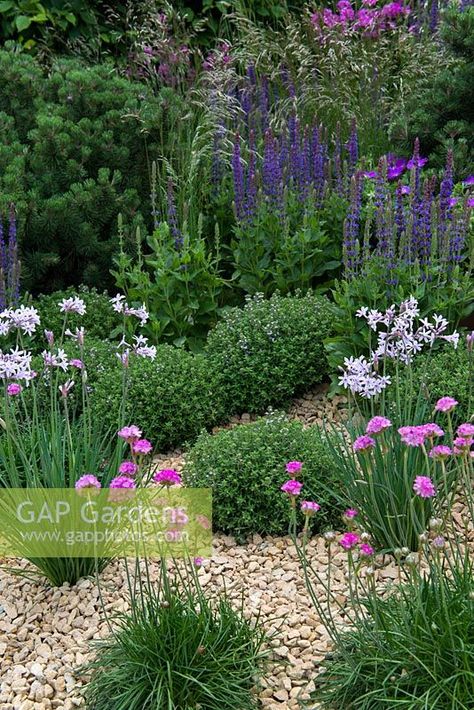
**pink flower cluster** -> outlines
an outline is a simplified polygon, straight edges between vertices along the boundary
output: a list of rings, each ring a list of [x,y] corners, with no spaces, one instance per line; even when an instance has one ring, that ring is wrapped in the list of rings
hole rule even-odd
[[[422,498],[430,498],[436,496],[436,489],[430,477],[426,476],[416,476],[413,486],[413,489],[416,494]]]
[[[154,482],[160,485],[168,487],[175,485],[182,485],[182,480],[180,474],[176,470],[172,469],[164,469],[155,473],[153,477]]]
[[[375,439],[367,435],[363,435],[358,437],[357,437],[353,443],[353,449],[355,453],[363,452],[367,452],[374,448],[376,444]]]
[[[295,497],[299,495],[303,486],[302,482],[297,481],[294,479],[290,479],[281,486],[281,490],[286,493],[291,497],[295,496]]]
[[[410,14],[410,9],[401,2],[391,2],[381,7],[373,7],[378,0],[362,0],[362,7],[355,10],[350,0],[340,0],[337,4],[337,11],[335,12],[327,8],[316,12],[311,15],[311,22],[320,35],[325,28],[337,28],[344,33],[354,32],[363,33],[365,37],[377,38],[381,32],[395,29],[399,20]]]
[[[300,506],[301,510],[305,515],[310,516],[314,515],[314,514],[320,510],[320,505],[317,503],[313,501],[302,501]]]
[[[398,429],[400,435],[403,442],[404,443],[409,446],[416,447],[424,445],[426,440],[431,440],[435,437],[439,437],[444,435],[444,431],[436,423],[427,423],[427,424],[412,426],[405,426]]]
[[[392,427],[392,422],[387,418],[383,416],[374,416],[368,423],[366,429],[366,434],[371,435],[375,435],[382,432],[386,429]]]

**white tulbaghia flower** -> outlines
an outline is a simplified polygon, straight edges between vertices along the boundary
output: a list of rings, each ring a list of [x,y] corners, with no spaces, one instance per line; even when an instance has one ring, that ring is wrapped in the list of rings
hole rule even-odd
[[[141,335],[137,336],[134,336],[133,352],[137,355],[144,358],[148,358],[152,360],[156,359],[157,350],[155,346],[148,346],[148,338]]]
[[[118,313],[122,313],[123,312],[126,305],[125,301],[125,297],[121,294],[117,294],[117,295],[109,300],[112,305],[113,310]]]
[[[378,333],[376,346],[368,358],[345,358],[339,384],[364,397],[371,397],[381,392],[390,382],[390,378],[378,375],[378,363],[386,358],[409,365],[415,355],[421,351],[426,344],[430,347],[439,339],[449,342],[456,348],[459,340],[459,333],[446,334],[449,323],[442,315],[434,314],[431,322],[428,318],[421,318],[419,325],[417,321],[420,313],[416,298],[410,296],[398,308],[393,304],[383,314],[375,309],[370,310],[365,306],[356,311],[356,316],[366,320],[370,328]],[[385,326],[386,330],[380,330],[381,326]]]
[[[74,333],[69,329],[65,330],[65,335],[77,341],[79,345],[83,345],[84,341],[85,331],[83,327],[79,328],[76,328],[75,332]]]
[[[66,313],[73,313],[83,316],[86,312],[86,306],[84,300],[77,296],[73,296],[63,300],[58,304],[61,312]]]
[[[33,356],[32,353],[16,348],[7,353],[0,351],[0,378],[7,380],[9,379],[22,380],[28,382],[34,378],[37,373],[31,369],[31,365]]]
[[[21,305],[18,309],[7,309],[0,313],[0,333],[3,335],[7,335],[10,331],[15,329],[20,330],[27,335],[33,335],[40,323],[40,318],[37,310],[33,307]]]
[[[65,371],[67,370],[69,365],[69,361],[68,357],[66,353],[63,349],[59,348],[55,354],[49,351],[43,351],[42,356],[45,366],[50,367],[57,367]]]

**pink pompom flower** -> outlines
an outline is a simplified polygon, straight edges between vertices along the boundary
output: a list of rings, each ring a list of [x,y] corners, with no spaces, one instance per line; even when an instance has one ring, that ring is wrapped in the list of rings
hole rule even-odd
[[[468,451],[470,448],[472,444],[472,439],[458,436],[454,439],[453,443],[454,447],[454,451],[457,452],[456,450]]]
[[[436,496],[436,490],[434,485],[430,477],[424,476],[417,476],[414,481],[413,488],[414,492],[419,496],[423,498],[430,498]]]
[[[77,369],[83,369],[84,366],[83,361],[77,358],[74,358],[69,361],[69,364],[73,367]]]
[[[358,510],[354,508],[350,508],[346,510],[345,510],[343,514],[343,517],[347,519],[352,520],[358,515]]]
[[[75,490],[81,490],[90,488],[91,489],[101,489],[101,484],[97,478],[97,477],[91,474],[85,474],[76,481],[75,486]]]
[[[159,471],[154,474],[153,479],[156,484],[169,487],[175,485],[182,485],[182,479],[180,475],[176,470],[172,469],[164,469]]]
[[[150,441],[146,439],[139,439],[132,443],[132,450],[134,454],[143,455],[147,455],[152,451],[153,447]]]
[[[301,510],[305,515],[310,516],[314,515],[314,514],[320,510],[320,505],[313,501],[302,501],[301,504]]]
[[[349,550],[353,549],[360,541],[360,537],[357,533],[351,532],[346,532],[339,541],[339,543],[344,549]]]
[[[120,465],[118,470],[120,474],[126,475],[128,476],[132,476],[136,474],[138,470],[138,465],[131,461],[123,461]]]
[[[444,430],[435,423],[427,423],[418,427],[424,434],[426,438],[431,438],[444,436],[445,433]]]
[[[354,452],[366,452],[375,447],[376,443],[374,439],[366,434],[361,436],[357,437],[353,443],[353,448]]]
[[[132,443],[140,439],[142,432],[136,425],[131,425],[122,428],[118,433],[118,436],[123,439],[128,443]]]
[[[368,557],[373,555],[375,551],[373,547],[370,545],[365,543],[360,545],[359,550],[361,555],[365,557]]]
[[[204,561],[204,558],[199,556],[195,557],[194,556],[193,562],[194,566],[198,568],[201,567]]]
[[[302,462],[298,461],[291,461],[286,464],[286,470],[289,475],[296,478],[297,474],[301,471],[303,465]]]
[[[453,397],[446,396],[439,399],[436,403],[435,407],[435,411],[443,412],[446,413],[451,411],[455,408],[458,403]]]
[[[136,484],[134,480],[128,476],[119,476],[112,479],[109,485],[110,489],[136,489]]]
[[[425,440],[425,433],[422,427],[414,426],[406,426],[398,429],[398,433],[400,434],[402,441],[408,446],[417,447],[423,445]]]
[[[445,459],[450,456],[453,452],[449,446],[443,445],[439,445],[432,448],[429,453],[429,457],[435,459],[441,460]]]
[[[366,429],[366,434],[371,435],[375,435],[379,433],[392,426],[392,422],[388,418],[381,416],[374,416],[368,423]]]
[[[474,437],[474,425],[470,423],[467,422],[462,424],[458,427],[457,432],[458,436],[466,438],[470,438]]]
[[[22,391],[22,387],[20,384],[16,383],[12,383],[7,386],[7,394],[10,396],[15,396],[19,395]]]
[[[297,496],[300,494],[303,484],[293,479],[290,479],[281,486],[281,490],[286,493],[290,496]]]

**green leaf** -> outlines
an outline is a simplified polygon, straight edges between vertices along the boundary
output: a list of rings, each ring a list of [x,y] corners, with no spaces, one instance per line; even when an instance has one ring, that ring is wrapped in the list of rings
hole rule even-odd
[[[15,3],[11,0],[3,0],[0,4],[0,13],[2,13],[6,12],[14,7]]]
[[[16,18],[15,23],[17,28],[19,32],[21,32],[29,27],[32,21],[32,19],[31,18],[24,15],[20,15]]]

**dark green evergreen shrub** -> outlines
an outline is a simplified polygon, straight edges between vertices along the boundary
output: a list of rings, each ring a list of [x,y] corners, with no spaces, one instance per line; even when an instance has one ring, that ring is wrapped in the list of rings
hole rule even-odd
[[[298,460],[304,463],[301,478],[303,484],[302,499],[315,500],[322,508],[316,515],[312,529],[320,530],[329,524],[336,523],[341,512],[335,498],[327,490],[337,490],[339,484],[336,471],[315,427],[304,428],[300,422],[288,420],[283,414],[271,414],[255,422],[219,432],[214,435],[203,433],[187,455],[184,477],[187,484],[197,487],[211,487],[213,492],[213,528],[236,535],[239,539],[253,533],[282,535],[288,531],[289,515],[288,497],[279,489],[288,478],[285,468],[287,461]]]
[[[73,284],[83,283],[103,288],[113,284],[113,280],[109,272],[117,246],[117,216],[121,212],[130,230],[150,216],[149,160],[157,156],[156,144],[161,128],[159,122],[163,100],[150,94],[144,85],[121,77],[109,63],[86,68],[76,60],[63,60],[54,64],[48,72],[40,70],[31,56],[0,51],[0,118],[3,128],[0,140],[0,212],[5,211],[11,202],[15,203],[18,215],[23,287],[35,292],[47,292]]]
[[[447,148],[451,146],[454,150],[454,162],[461,178],[474,173],[474,7],[467,7],[461,12],[456,4],[444,11],[441,29],[441,35],[448,48],[456,57],[457,62],[449,62],[443,71],[433,74],[431,82],[422,94],[416,97],[416,102],[408,108],[408,147],[413,144],[414,137],[419,136],[423,153],[432,155],[431,164],[440,166],[444,165]]]
[[[250,298],[243,309],[234,308],[227,312],[208,337],[207,353],[211,368],[218,376],[223,394],[226,414],[239,412],[264,412],[267,407],[284,405],[295,393],[322,381],[327,374],[328,368],[323,345],[323,341],[331,332],[331,320],[328,300],[309,293],[304,295],[288,296],[283,297],[277,294],[266,300],[260,295]]]

